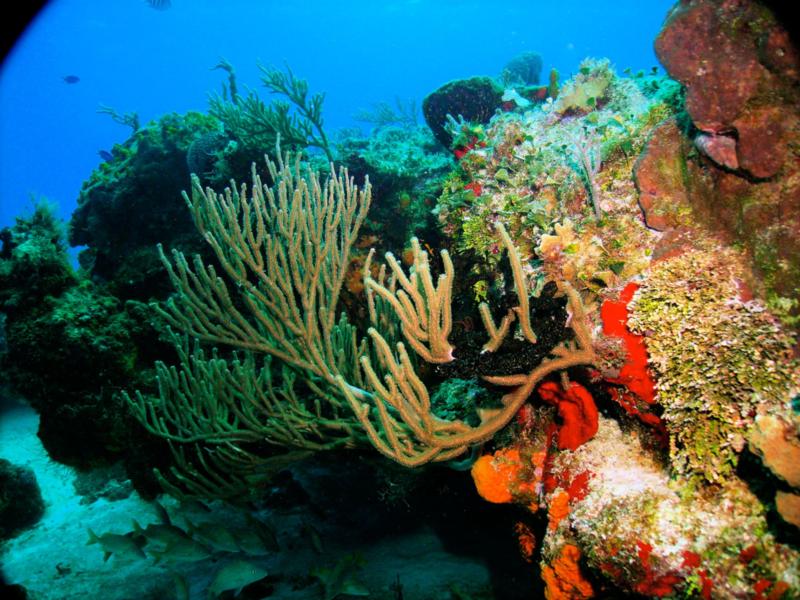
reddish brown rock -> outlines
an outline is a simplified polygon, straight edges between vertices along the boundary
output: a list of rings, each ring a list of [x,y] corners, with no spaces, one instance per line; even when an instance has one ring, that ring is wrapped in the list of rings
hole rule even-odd
[[[680,0],[673,8],[655,42],[656,52],[669,74],[686,86],[686,111],[699,131],[695,144],[699,151],[685,154],[684,184],[695,222],[704,225],[745,250],[750,256],[754,280],[749,283],[757,297],[765,299],[780,318],[800,334],[800,211],[800,54],[796,37],[791,36],[788,5],[751,0]],[[642,208],[658,216],[648,203],[649,199],[643,194]],[[666,203],[650,202],[657,208]]]
[[[655,230],[662,231],[680,226],[685,223],[690,209],[684,180],[685,164],[685,157],[688,145],[685,136],[674,119],[669,119],[655,129],[634,166],[634,181],[639,194],[639,204],[643,212],[646,225]]]
[[[740,114],[748,101],[758,89],[766,69],[759,63],[756,44],[749,31],[748,22],[743,20],[751,10],[752,3],[708,0],[684,0],[674,7],[655,42],[656,54],[671,76],[686,86],[686,109],[698,129],[709,132],[724,132]]]
[[[768,178],[778,173],[786,158],[787,148],[784,139],[785,117],[779,107],[766,107],[747,111],[733,122],[739,137],[738,152],[739,166],[757,178]]]
[[[718,164],[735,169],[735,164],[758,179],[772,177],[779,171],[786,157],[785,128],[782,122],[786,114],[796,112],[797,94],[794,85],[800,72],[800,55],[789,34],[765,5],[753,0],[682,0],[671,12],[655,43],[657,55],[669,73],[686,86],[686,108],[696,127],[706,133],[738,136],[737,153],[738,161],[730,159],[730,143],[723,140],[701,138],[698,146]]]

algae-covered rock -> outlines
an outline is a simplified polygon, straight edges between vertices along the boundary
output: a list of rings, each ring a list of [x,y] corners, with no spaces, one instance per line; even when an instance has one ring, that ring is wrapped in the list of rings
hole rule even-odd
[[[153,296],[164,296],[169,289],[165,274],[157,255],[156,244],[161,243],[168,248],[181,248],[189,254],[206,251],[205,245],[197,232],[181,192],[190,187],[190,172],[188,160],[191,155],[193,168],[206,168],[206,164],[198,158],[199,151],[189,154],[189,149],[219,131],[220,125],[216,119],[197,113],[188,113],[184,115],[170,114],[138,130],[125,143],[114,147],[111,160],[100,165],[83,184],[69,227],[69,243],[74,246],[88,246],[80,255],[80,263],[96,281],[108,283],[111,291],[123,298],[147,299]]]
[[[29,217],[17,217],[15,225],[0,231],[0,310],[10,316],[30,311],[46,297],[59,294],[75,283],[76,279],[67,259],[64,224],[56,218],[53,206],[45,201],[38,203]]]
[[[448,114],[455,118],[461,115],[465,121],[483,124],[487,123],[501,105],[503,92],[502,88],[492,79],[488,77],[473,77],[473,78],[452,81],[442,86],[430,94],[424,99],[422,108],[426,122],[439,142],[449,148],[454,138],[445,128]]]
[[[659,231],[687,224],[691,217],[691,206],[687,198],[685,156],[688,151],[688,143],[675,118],[668,120],[654,130],[643,151],[635,163],[633,176],[639,196],[638,200],[643,212],[646,226]]]
[[[149,324],[153,317],[150,307],[132,302],[126,305],[103,289],[74,273],[67,258],[63,224],[57,221],[49,204],[39,204],[30,217],[20,217],[14,226],[3,231],[3,248],[0,254],[0,310],[4,315],[4,350],[0,358],[0,371],[4,383],[23,396],[40,414],[40,439],[53,458],[75,464],[91,464],[120,455],[137,434],[143,440],[143,433],[129,414],[118,393],[120,389],[138,382],[144,386],[151,361],[164,356],[164,345],[159,343]]]
[[[664,409],[662,417],[670,438],[670,457],[673,471],[680,475],[713,483],[726,481],[733,476],[749,430],[758,412],[774,412],[785,403],[798,383],[798,366],[791,353],[792,339],[758,301],[741,297],[746,277],[742,255],[719,246],[706,245],[701,248],[663,259],[651,266],[643,283],[630,305],[631,315],[629,323],[632,332],[645,335],[650,364],[657,379],[657,401]]]
[[[65,462],[81,464],[100,456],[109,456],[126,436],[125,429],[131,425],[125,406],[115,396],[116,390],[127,385],[135,379],[137,350],[131,338],[135,323],[123,310],[117,299],[99,291],[86,282],[68,290],[60,296],[47,298],[34,314],[10,321],[7,328],[9,350],[3,361],[3,366],[13,387],[25,397],[41,416],[40,437],[51,456]]]

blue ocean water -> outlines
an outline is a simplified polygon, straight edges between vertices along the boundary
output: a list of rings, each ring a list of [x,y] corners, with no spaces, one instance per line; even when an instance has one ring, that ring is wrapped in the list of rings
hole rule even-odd
[[[45,197],[58,204],[60,217],[68,219],[76,203],[81,184],[102,159],[97,153],[125,140],[131,131],[97,110],[102,103],[122,113],[136,111],[143,123],[169,112],[207,109],[207,95],[220,89],[225,73],[211,69],[223,56],[236,67],[240,83],[266,94],[260,84],[257,64],[291,67],[297,75],[308,80],[312,92],[325,91],[324,122],[329,130],[355,125],[353,114],[375,103],[399,98],[418,101],[448,80],[475,75],[496,76],[508,60],[523,51],[538,51],[544,59],[544,73],[555,67],[566,80],[585,56],[609,57],[617,69],[648,70],[657,64],[651,44],[672,2],[668,0],[557,1],[399,0],[290,1],[262,0],[173,0],[168,10],[154,10],[143,0],[54,0],[45,7],[4,61],[0,73],[0,228],[13,222],[15,216],[32,208],[31,198]],[[74,84],[63,80],[69,75],[80,79]]]

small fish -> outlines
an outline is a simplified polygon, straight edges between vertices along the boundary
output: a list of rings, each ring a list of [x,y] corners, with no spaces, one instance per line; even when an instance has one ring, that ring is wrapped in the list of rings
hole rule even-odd
[[[165,507],[157,500],[153,502],[153,506],[159,519],[162,524],[171,525],[171,521],[168,513]]]
[[[333,567],[316,568],[311,571],[311,575],[318,579],[323,588],[323,600],[334,600],[342,595],[361,596],[370,596],[370,590],[357,579],[357,572],[363,567],[364,559],[359,555],[355,553],[342,557]]]
[[[176,600],[190,600],[190,595],[188,582],[184,576],[177,573],[173,573],[172,576],[175,583],[176,589]]]
[[[87,545],[98,543],[104,552],[104,561],[108,560],[113,553],[117,558],[134,556],[138,558],[147,558],[137,541],[130,535],[123,535],[111,533],[105,533],[100,536],[96,535],[91,528],[88,528],[89,538]]]
[[[76,84],[80,82],[80,78],[78,76],[74,75],[67,75],[63,77],[62,76],[63,81],[68,84]]]
[[[244,560],[236,560],[222,566],[216,573],[212,582],[208,588],[209,598],[215,598],[227,591],[236,590],[235,595],[239,594],[243,588],[267,576],[268,572],[259,566]]]
[[[253,556],[263,556],[269,554],[274,551],[266,546],[258,534],[251,529],[245,529],[234,532],[234,536],[241,552]]]
[[[248,514],[246,515],[247,521],[247,528],[234,531],[234,536],[240,550],[247,554],[258,556],[269,554],[280,550],[280,546],[278,542],[276,533],[272,527]]]
[[[208,547],[189,538],[183,538],[175,541],[166,546],[164,550],[150,550],[149,552],[154,558],[156,563],[164,562],[171,563],[196,562],[207,558],[211,556],[211,552]]]
[[[274,527],[259,519],[257,519],[251,515],[247,515],[247,522],[250,527],[256,534],[267,549],[273,551],[279,551],[280,547]]]
[[[212,509],[208,505],[201,501],[197,499],[193,498],[182,499],[180,505],[180,511],[185,512],[194,512],[211,513]]]
[[[186,533],[178,527],[169,524],[159,523],[149,524],[144,528],[134,519],[133,521],[134,535],[144,537],[147,541],[149,550],[149,545],[156,545],[162,547],[166,547],[177,543],[182,540],[187,538]]]
[[[171,7],[171,0],[146,0],[146,3],[152,8],[156,10],[162,11],[167,10]]]
[[[98,153],[102,160],[106,162],[113,160],[113,155],[109,152],[105,150],[99,150]]]
[[[318,554],[324,554],[324,549],[322,540],[320,535],[317,529],[310,524],[305,521],[302,525],[302,530],[304,534],[308,536],[312,546]]]
[[[204,522],[197,525],[186,519],[189,536],[196,537],[216,550],[235,553],[239,551],[239,547],[234,537],[229,530],[219,523],[209,522]]]

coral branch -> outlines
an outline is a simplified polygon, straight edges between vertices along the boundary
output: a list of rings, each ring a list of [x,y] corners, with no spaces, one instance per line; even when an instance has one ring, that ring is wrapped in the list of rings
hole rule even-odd
[[[388,302],[402,323],[402,330],[404,337],[417,354],[427,362],[434,363],[446,363],[453,360],[453,348],[448,339],[452,327],[451,304],[452,287],[454,274],[452,262],[446,250],[441,251],[444,272],[434,287],[429,265],[427,252],[422,250],[416,237],[411,240],[413,252],[413,265],[410,275],[406,275],[397,260],[391,253],[387,253],[385,258],[391,269],[395,279],[402,289],[398,290],[391,290],[367,275],[365,286]]]

